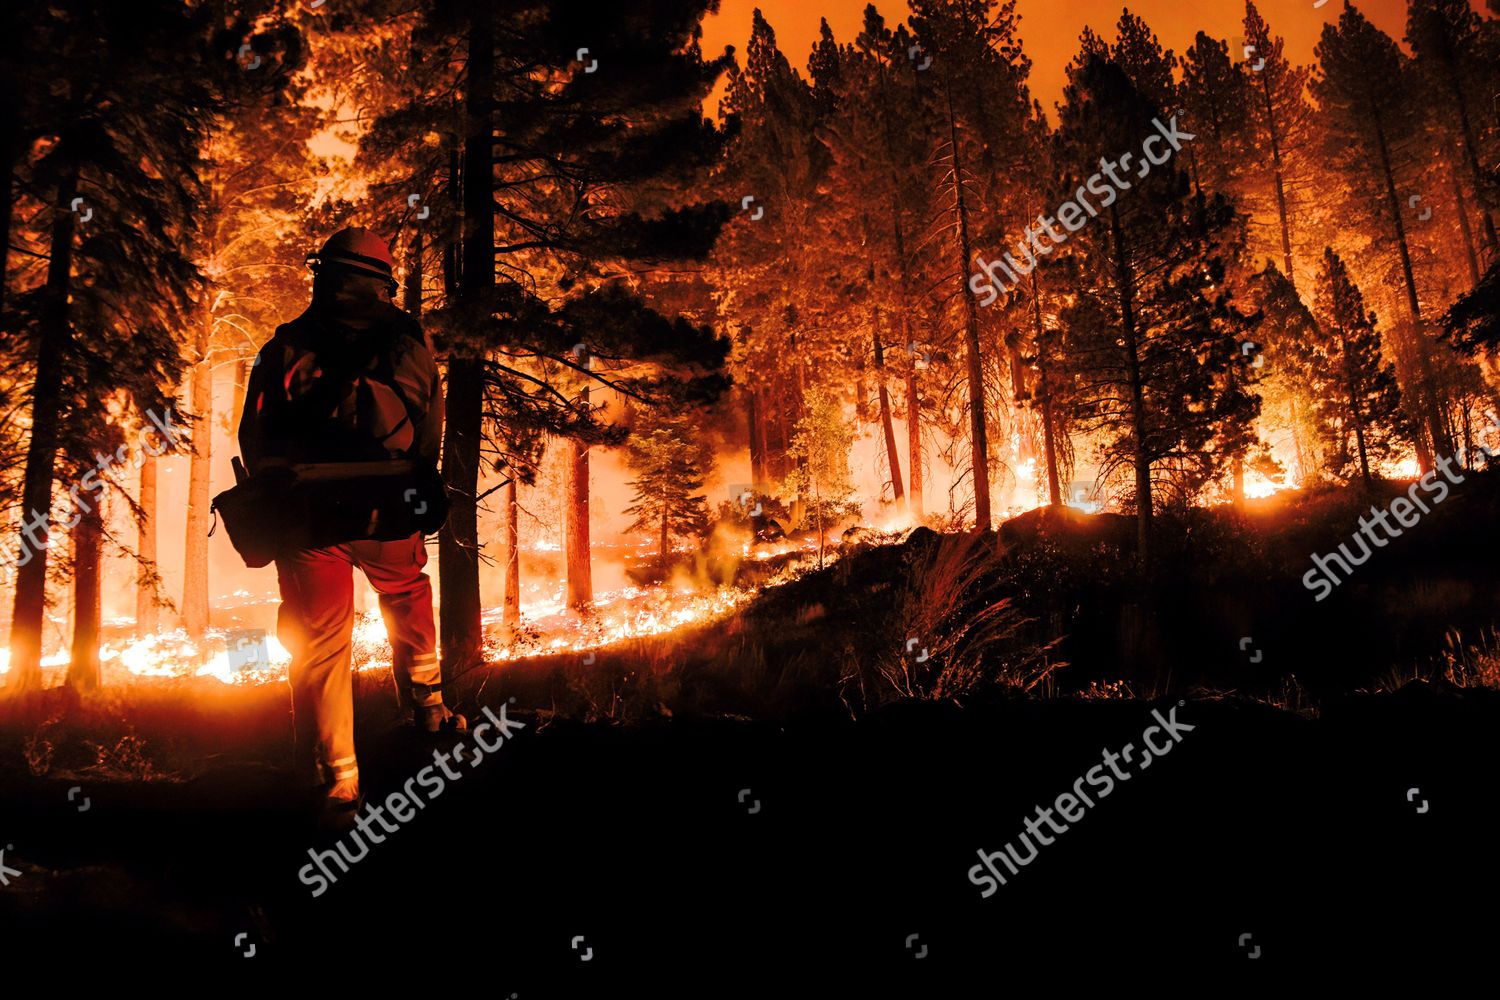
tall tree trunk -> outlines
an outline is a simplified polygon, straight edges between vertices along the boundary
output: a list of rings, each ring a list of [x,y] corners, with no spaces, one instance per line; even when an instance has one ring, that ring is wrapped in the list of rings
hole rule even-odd
[[[440,627],[443,669],[447,677],[482,660],[482,631],[478,565],[477,490],[483,423],[484,362],[481,357],[452,357],[449,362],[442,472],[450,501],[450,515],[440,537]],[[492,116],[494,81],[494,45],[489,5],[470,0],[468,15],[466,122],[463,169],[463,245],[458,300],[471,304],[489,297],[495,285],[495,272]]]
[[[513,474],[502,490],[502,532],[504,539],[505,564],[502,623],[507,626],[518,627],[520,622],[519,547],[517,485]]]
[[[874,366],[877,380],[879,412],[887,454],[894,503],[899,514],[906,514],[906,505],[899,458],[892,419],[889,395],[886,380],[883,350],[878,331],[878,322],[874,338]]]
[[[229,413],[232,421],[231,426],[236,428],[242,416],[253,362],[252,358],[241,357],[234,362],[234,374],[231,407]]]
[[[1237,509],[1243,509],[1245,502],[1245,470],[1243,453],[1237,451],[1230,459],[1231,481],[1231,503]],[[1231,364],[1227,378],[1227,391],[1232,397],[1237,390],[1239,379],[1237,369]]]
[[[1446,60],[1447,80],[1455,102],[1455,107],[1458,114],[1463,148],[1483,220],[1485,245],[1491,256],[1495,254],[1497,247],[1497,232],[1485,193],[1486,176],[1479,163],[1473,129],[1456,59],[1451,55]]]
[[[101,565],[100,557],[103,520],[100,504],[103,495],[97,495],[88,499],[79,510],[80,520],[72,530],[74,607],[70,665],[67,674],[67,683],[72,688],[86,691],[97,690],[101,683],[99,654]]]
[[[7,303],[8,273],[8,264],[11,230],[14,212],[14,200],[12,194],[15,167],[19,157],[19,150],[13,139],[14,125],[11,114],[5,114],[5,125],[0,126],[0,181],[4,185],[0,192],[4,202],[0,204],[0,324],[4,323],[4,310]]]
[[[478,565],[477,493],[483,394],[483,362],[477,359],[453,357],[449,360],[442,462],[442,473],[450,504],[450,514],[439,536],[440,639],[444,675],[479,664],[482,653],[482,631]]]
[[[799,415],[798,420],[805,416],[805,372],[800,354],[797,350],[795,335],[793,335],[791,354],[798,359],[795,365],[797,394],[796,399],[796,411]],[[791,505],[790,518],[796,529],[800,530],[804,527],[803,520],[807,505],[803,486],[810,477],[804,474],[797,477],[798,488]],[[794,467],[800,473],[807,469],[808,457],[804,448],[803,453],[792,456],[788,455],[788,471]],[[783,414],[784,454],[788,453],[791,442],[785,438],[786,428],[785,414]],[[792,435],[796,433],[794,428]]]
[[[759,401],[761,391],[758,386],[751,385],[746,390],[749,450],[752,484],[752,489],[758,496],[767,480],[766,432],[762,417],[762,407]]]
[[[444,244],[442,258],[442,275],[445,301],[453,301],[458,297],[462,268],[462,239],[449,239]],[[445,140],[448,150],[448,191],[455,203],[453,207],[456,215],[462,215],[463,203],[463,155],[458,138],[450,133]]]
[[[1311,472],[1304,455],[1299,412],[1296,395],[1289,395],[1289,417],[1292,430],[1295,458],[1297,465],[1299,485],[1306,483],[1310,477]]]
[[[1420,376],[1422,401],[1421,416],[1427,426],[1431,452],[1424,454],[1425,449],[1418,447],[1421,470],[1424,474],[1433,468],[1433,454],[1449,455],[1453,450],[1442,421],[1431,357],[1431,346],[1425,334],[1412,263],[1383,126],[1378,113],[1372,113],[1388,201],[1394,227],[1413,326],[1412,332]]]
[[[181,610],[183,628],[193,642],[202,642],[209,624],[208,519],[211,500],[210,470],[212,450],[213,405],[211,360],[209,355],[210,335],[213,320],[211,290],[205,289],[202,323],[196,342],[197,359],[191,374],[192,413],[195,419],[191,441],[188,508],[185,523],[183,596]]]
[[[924,516],[919,401],[916,377],[916,349],[911,322],[913,303],[910,278],[910,262],[905,244],[904,230],[895,200],[890,205],[891,222],[899,283],[899,294],[904,342],[902,346],[910,357],[905,379],[909,470],[909,508],[913,521],[920,521]],[[892,191],[900,188],[897,179],[892,174]],[[887,143],[891,142],[887,121]]]
[[[1146,444],[1146,419],[1143,387],[1141,378],[1138,339],[1134,316],[1133,283],[1117,208],[1110,208],[1117,281],[1118,286],[1128,385],[1130,395],[1132,428],[1135,441],[1134,461],[1138,540],[1138,562],[1142,569],[1149,567],[1152,518],[1152,497],[1150,475],[1150,458]]]
[[[141,509],[141,517],[138,526],[137,552],[139,561],[136,597],[136,621],[135,632],[138,637],[154,634],[159,628],[159,608],[157,590],[157,539],[156,526],[158,465],[154,456],[145,453],[143,457],[138,503]]]
[[[1367,491],[1373,486],[1370,474],[1365,433],[1365,419],[1358,402],[1357,381],[1345,331],[1340,327],[1338,334],[1341,349],[1349,414],[1354,426],[1363,484]]]
[[[1271,97],[1269,79],[1262,74],[1262,96],[1272,150],[1272,162],[1274,173],[1274,185],[1278,209],[1285,272],[1295,291],[1296,279],[1293,267],[1289,223],[1284,180],[1284,169],[1280,145],[1280,131]]]
[[[41,687],[40,669],[51,499],[59,437],[63,367],[71,340],[69,301],[76,215],[70,210],[77,188],[77,165],[70,164],[60,178],[52,223],[51,244],[45,291],[44,319],[39,332],[32,396],[31,430],[22,493],[23,524],[34,523],[36,545],[29,548],[30,556],[18,566],[10,639],[11,687],[27,691]]]
[[[1033,310],[1033,318],[1037,349],[1038,385],[1037,392],[1042,412],[1045,457],[1049,496],[1049,504],[1054,507],[1062,506],[1054,423],[1054,415],[1049,378],[1051,360],[1046,356],[1045,343],[1046,333],[1040,303],[1040,289],[1036,267],[1030,274]]]
[[[1447,165],[1452,190],[1455,202],[1458,221],[1466,254],[1466,262],[1468,266],[1471,280],[1470,289],[1479,283],[1480,277],[1480,268],[1471,228],[1467,215],[1468,210],[1457,168],[1450,159]]]
[[[570,439],[565,442],[564,457],[565,556],[567,569],[567,606],[574,609],[588,606],[593,601],[591,569],[589,466],[589,448],[582,441]],[[580,391],[580,405],[588,410],[590,390],[586,387]]]
[[[413,234],[407,257],[403,289],[403,309],[414,317],[420,318],[422,311],[423,256],[423,233],[418,227]]]
[[[916,357],[910,359],[906,377],[906,395],[910,510],[914,522],[920,522],[925,514],[924,505],[923,458],[920,423],[920,399],[916,375]]]
[[[954,208],[957,224],[959,258],[958,277],[965,310],[965,336],[971,443],[971,468],[975,502],[976,529],[989,530],[991,526],[990,496],[982,362],[980,352],[978,306],[967,279],[973,259],[969,232],[968,209],[963,180],[963,168],[951,91],[946,95],[950,141],[950,155],[954,192]]]

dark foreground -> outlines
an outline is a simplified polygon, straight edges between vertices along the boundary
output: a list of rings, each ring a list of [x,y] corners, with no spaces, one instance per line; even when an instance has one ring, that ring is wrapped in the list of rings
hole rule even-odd
[[[1017,843],[1023,821],[1152,724],[1150,703],[1035,701],[968,709],[932,704],[901,704],[860,722],[780,728],[755,723],[670,721],[627,727],[551,722],[520,710],[527,729],[461,776],[317,897],[298,877],[314,841],[292,807],[285,774],[260,765],[223,765],[183,784],[3,778],[3,843],[10,885],[0,890],[0,923],[10,955],[88,963],[122,959],[116,979],[149,978],[158,961],[248,976],[290,963],[344,982],[437,973],[502,997],[822,995],[814,985],[838,981],[868,996],[994,996],[1015,982],[1163,981],[1191,971],[1223,984],[1281,979],[1305,968],[1372,976],[1398,971],[1435,976],[1493,961],[1500,868],[1496,770],[1500,696],[1412,685],[1395,694],[1330,701],[1315,721],[1247,703],[1188,701],[1176,714],[1191,730],[1170,753],[1131,775],[987,900],[967,877],[979,850]],[[363,744],[367,791],[384,797],[431,763],[431,750],[393,733]]]

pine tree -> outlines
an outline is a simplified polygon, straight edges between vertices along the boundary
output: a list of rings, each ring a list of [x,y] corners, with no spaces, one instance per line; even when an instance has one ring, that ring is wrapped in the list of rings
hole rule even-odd
[[[992,456],[986,371],[1000,367],[987,362],[1008,339],[997,314],[984,318],[972,278],[981,252],[1010,240],[1003,227],[1009,222],[1027,226],[1033,200],[1029,185],[1013,183],[1028,170],[1023,156],[1032,109],[1026,82],[1031,63],[1021,50],[1015,0],[914,0],[910,22],[924,59],[930,55],[933,64],[926,72],[937,135],[932,158],[940,169],[932,196],[941,207],[939,235],[948,258],[934,277],[947,277],[949,321],[964,360],[969,472],[972,481],[976,528],[991,529]],[[1007,351],[1012,398],[1024,393],[1021,351]]]
[[[211,478],[215,372],[228,366],[235,376],[235,397],[228,417],[237,421],[252,360],[283,317],[280,306],[305,294],[307,275],[301,268],[287,268],[285,261],[303,259],[312,248],[305,220],[319,184],[306,144],[318,126],[314,112],[296,103],[295,75],[303,68],[301,39],[296,28],[281,19],[275,4],[263,1],[259,10],[241,10],[239,19],[215,34],[216,43],[237,56],[216,65],[210,79],[219,101],[200,149],[201,198],[195,210],[198,229],[189,252],[205,279],[194,306],[186,346],[189,368],[183,411],[192,422],[187,513],[185,519],[182,624],[190,638],[201,643],[209,623],[209,575],[208,542],[212,488]],[[143,507],[142,532],[154,531],[155,511]],[[154,575],[154,567],[141,565],[142,580]]]
[[[806,498],[807,516],[818,536],[820,568],[825,550],[825,530],[839,519],[858,516],[860,512],[848,463],[854,437],[841,394],[832,387],[817,385],[808,388],[806,395],[806,410],[795,426],[789,451],[796,461],[789,478],[797,494]]]
[[[117,389],[128,406],[148,401],[166,412],[166,389],[177,381],[179,362],[171,333],[179,324],[199,277],[181,249],[191,235],[197,194],[194,162],[214,97],[203,81],[211,74],[202,61],[208,27],[192,10],[165,2],[120,6],[77,0],[35,12],[59,86],[46,123],[29,123],[33,130],[50,138],[26,169],[32,188],[51,192],[50,231],[46,236],[47,271],[44,283],[17,296],[16,308],[27,315],[35,375],[30,395],[31,421],[22,504],[28,517],[41,519],[43,544],[18,570],[11,639],[13,684],[26,689],[39,684],[51,500],[60,452],[82,464],[96,442],[64,430],[63,417],[85,387],[102,395]],[[116,365],[98,365],[105,344],[118,336],[132,343]]]
[[[1083,427],[1103,433],[1101,475],[1106,481],[1129,470],[1127,496],[1137,512],[1139,562],[1149,566],[1156,481],[1182,499],[1218,475],[1234,453],[1256,404],[1233,375],[1239,353],[1236,339],[1248,322],[1230,302],[1223,280],[1236,229],[1233,209],[1221,194],[1197,206],[1187,174],[1173,161],[1150,167],[1145,176],[1122,155],[1140,156],[1144,141],[1169,114],[1144,96],[1118,62],[1100,53],[1085,36],[1083,50],[1072,65],[1058,132],[1057,153],[1076,179],[1124,168],[1122,183],[1094,201],[1098,217],[1084,222],[1061,249],[1076,268],[1076,299],[1063,314],[1064,352],[1078,387],[1077,415]]]
[[[1341,457],[1333,472],[1346,477],[1355,461],[1365,488],[1372,486],[1371,462],[1392,456],[1407,435],[1393,366],[1383,360],[1374,312],[1367,312],[1362,295],[1339,256],[1330,248],[1325,248],[1319,272],[1316,295],[1316,308],[1323,337],[1312,345],[1317,375],[1313,386],[1319,400],[1317,412],[1325,433],[1336,445],[1333,453]],[[1351,455],[1346,441],[1352,433],[1355,453]]]
[[[637,476],[627,484],[634,488],[634,503],[624,511],[636,517],[627,530],[649,533],[658,539],[658,566],[665,572],[672,537],[703,536],[708,528],[706,497],[697,493],[714,466],[712,452],[705,442],[698,416],[688,412],[668,413],[655,409],[647,409],[642,412],[625,449],[627,465]]]
[[[1370,254],[1394,255],[1409,322],[1400,326],[1398,357],[1409,357],[1404,395],[1413,419],[1424,429],[1415,441],[1422,471],[1432,469],[1434,454],[1452,454],[1453,442],[1443,418],[1443,406],[1431,343],[1426,334],[1402,199],[1398,193],[1402,173],[1412,169],[1412,153],[1396,143],[1400,136],[1417,130],[1414,116],[1421,110],[1409,100],[1412,84],[1409,62],[1392,41],[1347,2],[1337,24],[1325,24],[1318,47],[1319,71],[1311,87],[1319,103],[1326,141],[1325,155],[1345,181],[1341,227],[1346,228],[1350,217],[1371,237]],[[1388,274],[1390,257],[1371,263],[1374,274]]]
[[[723,138],[698,112],[726,60],[704,60],[696,44],[707,2],[656,9],[648,19],[627,8],[605,3],[528,3],[497,9],[475,2],[464,5],[450,31],[464,41],[467,77],[463,163],[464,232],[456,300],[432,316],[448,361],[448,407],[442,467],[453,507],[440,541],[444,661],[462,667],[480,655],[478,480],[484,447],[501,473],[524,480],[534,474],[536,448],[544,432],[574,438],[583,446],[618,444],[622,435],[580,391],[597,383],[655,402],[675,383],[710,394],[724,388],[716,373],[726,348],[710,330],[656,314],[640,299],[642,269],[706,255],[724,215],[722,205],[698,199],[692,183],[718,154]],[[626,362],[659,366],[664,374],[610,378],[612,364]],[[592,44],[587,64],[578,57],[577,22],[588,22]],[[590,371],[577,363],[576,345],[583,343],[595,363]],[[574,576],[589,553],[573,551]],[[576,497],[569,518],[586,519]]]
[[[1192,47],[1183,57],[1180,96],[1184,120],[1194,128],[1198,137],[1187,152],[1196,194],[1201,197],[1204,189],[1229,193],[1232,181],[1245,160],[1252,75],[1265,70],[1253,71],[1233,59],[1226,43],[1199,32]],[[1253,56],[1249,61],[1253,66],[1257,57]]]
[[[1245,60],[1253,66],[1249,79],[1246,166],[1241,189],[1254,216],[1264,216],[1274,204],[1282,272],[1295,286],[1297,278],[1293,251],[1297,244],[1291,222],[1302,202],[1297,198],[1298,178],[1307,171],[1306,157],[1311,153],[1313,112],[1306,96],[1310,70],[1293,66],[1284,55],[1284,40],[1273,33],[1253,2],[1247,1],[1244,22]]]
[[[829,213],[824,184],[831,157],[818,139],[829,105],[790,64],[778,47],[773,27],[757,11],[742,66],[731,70],[720,114],[732,137],[716,185],[741,198],[741,212],[726,226],[714,249],[711,276],[723,321],[735,344],[733,370],[747,402],[752,482],[757,493],[784,479],[790,470],[791,427],[804,411],[803,393],[810,377],[826,369],[846,370],[840,340],[818,319],[832,304],[818,262],[810,259],[804,248],[823,244],[819,234]],[[791,502],[792,520],[801,520],[801,497]]]
[[[876,410],[895,507],[920,519],[923,509],[920,383],[929,357],[931,312],[921,290],[923,272],[919,243],[933,210],[926,181],[927,147],[921,90],[924,72],[910,56],[911,36],[902,28],[892,31],[873,7],[866,7],[863,29],[852,44],[839,52],[835,110],[826,116],[820,136],[832,159],[826,184],[830,221],[818,254],[825,262],[838,261],[846,285],[843,324],[850,355],[868,368],[875,383]],[[902,464],[893,421],[903,409],[906,422],[908,482],[902,482]],[[904,398],[894,397],[888,385],[893,376],[901,378]]]
[[[1446,122],[1454,137],[1454,144],[1468,174],[1482,223],[1484,246],[1493,261],[1498,246],[1492,210],[1493,182],[1482,167],[1475,124],[1475,100],[1493,92],[1495,67],[1486,63],[1480,44],[1481,20],[1466,0],[1409,0],[1406,39],[1414,54],[1414,66],[1422,82],[1425,101],[1444,109]],[[1467,213],[1461,213],[1466,241],[1468,237]],[[1471,261],[1477,282],[1478,267],[1471,251]]]

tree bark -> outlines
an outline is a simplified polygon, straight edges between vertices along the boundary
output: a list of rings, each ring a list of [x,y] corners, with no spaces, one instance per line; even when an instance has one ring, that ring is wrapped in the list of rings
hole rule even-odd
[[[502,489],[502,531],[504,538],[505,568],[502,619],[504,625],[515,627],[520,625],[519,556],[518,533],[518,508],[516,483],[513,476]]]
[[[919,521],[925,516],[924,505],[923,457],[920,424],[920,399],[916,375],[916,357],[910,359],[906,377],[906,395],[910,508],[913,521]]]
[[[12,194],[15,167],[19,157],[19,149],[14,140],[13,133],[14,126],[8,114],[6,124],[0,131],[0,162],[0,179],[3,183],[3,201],[0,205],[0,323],[4,322],[4,310],[7,302],[9,246],[14,214],[14,200]]]
[[[1473,130],[1456,60],[1451,54],[1446,60],[1447,80],[1453,95],[1459,119],[1463,148],[1479,205],[1484,226],[1485,247],[1493,256],[1497,248],[1497,234],[1493,218],[1485,196],[1485,175],[1479,164]]]
[[[443,670],[447,677],[482,660],[482,630],[478,564],[477,490],[483,423],[484,362],[481,357],[452,357],[449,362],[442,472],[450,502],[450,514],[440,537],[440,628]],[[463,247],[458,299],[467,305],[487,299],[495,287],[495,271],[492,118],[494,79],[494,40],[488,5],[472,0],[468,10],[466,134],[463,156]]]
[[[63,367],[71,340],[69,305],[73,243],[77,217],[70,208],[77,189],[77,166],[73,163],[62,171],[53,212],[50,253],[45,290],[44,320],[39,333],[32,394],[31,430],[22,493],[23,524],[34,523],[36,544],[29,547],[30,556],[18,566],[10,640],[10,687],[26,691],[41,687],[40,669],[51,499],[59,437]]]
[[[191,380],[192,412],[195,419],[191,441],[188,508],[185,523],[183,596],[181,610],[183,628],[191,640],[199,643],[205,636],[209,620],[208,537],[211,496],[210,471],[213,410],[212,373],[209,354],[212,323],[211,290],[205,287],[202,322],[196,343],[197,361],[192,370]]]
[[[1449,161],[1447,165],[1451,185],[1456,207],[1457,217],[1466,253],[1466,258],[1471,280],[1470,289],[1479,283],[1481,273],[1471,227],[1467,215],[1468,208],[1456,167]]]
[[[136,620],[135,632],[138,637],[156,633],[159,626],[159,607],[156,583],[157,575],[157,546],[156,527],[158,467],[156,458],[146,453],[143,457],[138,503],[142,512],[138,527],[137,555],[139,560],[136,599]]]
[[[879,412],[887,454],[894,503],[899,514],[906,514],[906,505],[899,458],[892,420],[889,394],[886,382],[883,350],[878,331],[873,335],[874,347],[874,366],[877,380]]]
[[[1054,426],[1054,415],[1049,378],[1050,359],[1045,356],[1045,330],[1040,303],[1040,289],[1036,268],[1033,268],[1030,278],[1032,297],[1034,326],[1037,348],[1038,396],[1042,412],[1046,468],[1049,494],[1049,504],[1054,507],[1062,506]]]
[[[592,603],[591,553],[590,540],[589,448],[582,442],[571,439],[565,442],[564,458],[565,554],[567,569],[567,607],[582,608]],[[586,386],[580,393],[580,403],[585,410],[589,405],[589,390]]]
[[[478,664],[482,654],[482,630],[478,564],[477,506],[476,502],[482,421],[483,381],[482,361],[457,357],[450,359],[448,370],[442,473],[450,504],[449,516],[439,536],[440,639],[444,674]]]
[[[980,354],[978,306],[967,279],[973,255],[969,232],[967,201],[964,194],[963,169],[952,99],[950,91],[947,96],[948,123],[950,128],[950,154],[954,191],[954,212],[957,222],[959,259],[958,274],[965,311],[965,338],[971,438],[971,470],[975,501],[976,529],[983,531],[991,528],[991,513],[982,362]]]
[[[403,288],[403,309],[414,317],[420,318],[422,311],[423,256],[423,235],[419,228],[414,231],[407,257],[407,264]]]
[[[759,494],[767,480],[766,435],[759,402],[760,390],[756,385],[750,385],[746,392],[747,403],[748,441],[751,471],[752,490]]]
[[[1409,248],[1394,182],[1393,172],[1383,125],[1378,114],[1371,110],[1389,206],[1394,227],[1413,326],[1412,334],[1416,351],[1422,394],[1421,416],[1427,424],[1431,453],[1424,454],[1424,448],[1418,448],[1421,470],[1424,474],[1433,468],[1433,454],[1450,455],[1452,451],[1441,417],[1432,365],[1430,344],[1423,331],[1423,321]]]
[[[1284,170],[1280,146],[1279,129],[1274,110],[1274,103],[1271,98],[1269,79],[1262,75],[1262,94],[1273,157],[1274,185],[1278,209],[1285,272],[1295,291],[1296,280],[1293,268],[1289,223],[1284,183]]]
[[[1342,356],[1346,392],[1350,416],[1354,426],[1363,484],[1368,491],[1372,486],[1372,482],[1369,467],[1365,435],[1365,420],[1358,402],[1357,382],[1345,330],[1340,328],[1338,334]]]
[[[1142,570],[1149,566],[1152,517],[1152,499],[1150,473],[1151,462],[1146,443],[1146,424],[1143,387],[1141,380],[1138,341],[1133,305],[1133,283],[1124,243],[1124,235],[1117,208],[1110,207],[1111,221],[1128,384],[1131,403],[1131,421],[1135,442],[1134,461],[1138,540],[1138,562]]]
[[[102,494],[96,494],[83,502],[79,521],[72,530],[73,566],[73,629],[70,664],[66,675],[69,687],[82,691],[97,690],[101,683],[99,649],[100,615],[100,559],[103,517],[100,505]]]

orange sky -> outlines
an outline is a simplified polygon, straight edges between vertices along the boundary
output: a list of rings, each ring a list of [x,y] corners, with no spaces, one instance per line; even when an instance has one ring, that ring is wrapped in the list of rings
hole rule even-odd
[[[1165,45],[1180,54],[1191,45],[1198,29],[1231,41],[1239,32],[1244,12],[1241,0],[1119,0],[1019,0],[1022,39],[1033,62],[1032,90],[1049,112],[1061,95],[1065,65],[1077,51],[1079,33],[1086,24],[1112,40],[1114,25],[1125,5],[1149,23]],[[859,29],[867,0],[721,0],[720,13],[704,22],[704,53],[715,53],[728,43],[742,53],[749,34],[753,9],[760,7],[776,32],[780,46],[795,67],[804,72],[809,48],[817,36],[820,17],[826,16],[839,42],[850,42]],[[1330,0],[1315,10],[1312,0],[1259,0],[1257,7],[1274,32],[1287,40],[1288,55],[1294,62],[1309,63],[1323,23],[1336,21],[1344,0]],[[1361,0],[1356,4],[1376,25],[1399,41],[1404,34],[1406,0]],[[891,23],[903,19],[908,11],[904,1],[875,4]]]

